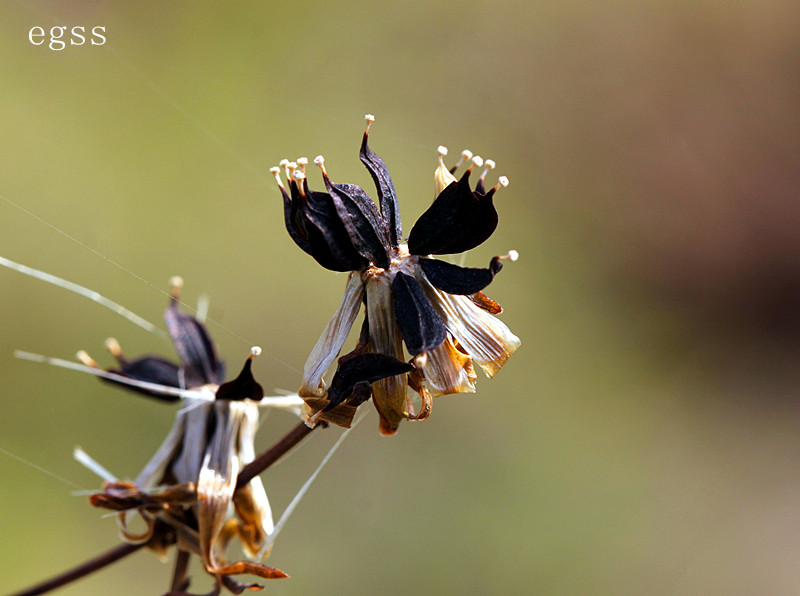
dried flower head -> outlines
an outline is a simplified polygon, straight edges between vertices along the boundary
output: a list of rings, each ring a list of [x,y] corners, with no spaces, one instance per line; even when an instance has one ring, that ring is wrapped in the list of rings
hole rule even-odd
[[[492,196],[509,181],[503,176],[493,188],[485,189],[485,176],[496,164],[465,151],[459,163],[449,170],[442,161],[448,150],[439,146],[439,164],[435,172],[435,201],[418,220],[404,243],[396,192],[385,163],[368,145],[369,128],[375,118],[368,114],[359,156],[376,183],[379,207],[359,185],[332,183],[321,155],[313,161],[320,167],[326,191],[311,191],[306,180],[307,159],[285,160],[272,170],[283,196],[285,227],[295,243],[326,269],[351,272],[343,301],[314,347],[305,365],[303,384],[299,392],[313,411],[311,422],[321,418],[348,425],[355,407],[370,397],[370,388],[362,383],[352,386],[359,391],[348,394],[333,386],[350,358],[370,353],[390,358],[376,364],[375,370],[387,377],[372,383],[371,392],[381,420],[380,429],[385,434],[394,434],[402,418],[423,419],[430,413],[432,397],[450,393],[474,392],[476,377],[473,360],[491,377],[498,371],[521,342],[496,316],[502,309],[482,292],[502,267],[502,260],[517,260],[516,251],[493,258],[487,268],[466,268],[435,259],[433,255],[460,253],[476,247],[490,237],[499,223]],[[340,360],[331,388],[327,390],[322,377],[336,358],[364,302],[366,312],[358,348]],[[404,360],[403,343],[411,358],[410,369],[389,375],[389,368]],[[416,414],[408,396],[408,386],[421,395],[420,409]],[[475,167],[485,166],[473,190],[469,179]],[[459,180],[454,175],[464,160],[470,161]],[[281,168],[285,172],[286,186],[280,176]]]
[[[256,588],[255,584],[240,584],[227,576],[246,573],[269,579],[287,577],[282,571],[251,561],[228,562],[224,554],[230,541],[238,537],[246,554],[257,561],[265,554],[265,543],[274,528],[271,510],[261,479],[257,476],[237,489],[237,477],[242,468],[255,458],[254,439],[258,424],[258,410],[265,393],[252,376],[251,359],[261,351],[253,347],[238,377],[223,384],[224,369],[204,324],[179,309],[180,280],[175,277],[169,306],[165,313],[167,329],[180,360],[178,364],[153,355],[129,361],[115,339],[107,340],[106,346],[118,361],[120,367],[103,371],[101,378],[143,394],[169,400],[184,399],[170,434],[133,483],[109,479],[102,491],[90,497],[94,506],[117,511],[121,537],[129,543],[144,544],[162,554],[171,545],[200,556],[207,572],[215,576],[220,584],[234,590],[245,587]],[[296,398],[265,398],[300,413],[304,403]],[[97,370],[98,364],[83,351],[77,356],[85,365]],[[133,516],[144,521],[144,531],[134,531],[131,526]]]

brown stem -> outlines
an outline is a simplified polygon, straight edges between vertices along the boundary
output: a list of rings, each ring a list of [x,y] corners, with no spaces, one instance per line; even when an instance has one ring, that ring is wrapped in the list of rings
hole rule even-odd
[[[96,557],[41,583],[9,596],[36,596],[58,588],[101,569],[141,549],[146,544],[132,544],[124,543],[101,554]]]
[[[188,584],[186,575],[189,563],[190,553],[182,549],[178,548],[170,590],[173,592],[184,591],[188,588]]]
[[[300,422],[274,445],[263,453],[242,469],[238,476],[237,481],[236,489],[243,487],[254,478],[273,464],[301,441],[316,428],[319,424],[314,427],[309,427],[304,422]]]

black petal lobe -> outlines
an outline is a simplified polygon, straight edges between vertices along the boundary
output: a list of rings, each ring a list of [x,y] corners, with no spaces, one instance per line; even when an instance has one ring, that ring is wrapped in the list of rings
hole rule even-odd
[[[261,400],[264,396],[263,388],[254,378],[251,371],[252,357],[249,357],[246,361],[242,370],[236,379],[225,383],[219,386],[216,393],[216,399],[229,400],[239,400],[250,399],[256,401]]]
[[[106,371],[134,380],[163,385],[176,388],[181,388],[181,370],[176,364],[160,358],[151,356],[146,356],[132,361],[121,361],[119,369],[110,369]],[[119,386],[129,390],[165,401],[172,402],[177,401],[181,398],[177,396],[159,394],[142,388],[133,386],[111,379],[101,378],[102,380]]]
[[[362,383],[370,384],[384,378],[409,372],[414,366],[389,355],[374,353],[365,353],[363,354],[349,354],[339,359],[337,370],[332,380],[328,393],[329,403],[324,410],[333,409],[352,395],[358,402],[356,406],[370,398],[371,392]]]
[[[366,266],[366,261],[357,251],[349,234],[337,211],[333,198],[328,193],[313,191],[304,188],[303,194],[300,193],[296,182],[292,181],[291,185],[292,201],[290,217],[299,236],[306,239],[309,246],[309,253],[323,267],[336,271],[349,271],[358,270]]]
[[[165,314],[165,322],[177,353],[183,365],[186,387],[193,387],[209,383],[219,384],[224,376],[224,366],[218,359],[212,342],[204,326],[193,317],[184,313],[179,310],[177,300],[173,299]]]
[[[331,196],[339,217],[348,233],[351,242],[360,255],[381,268],[387,268],[391,265],[388,251],[389,243],[389,231],[386,222],[378,211],[374,202],[364,190],[355,184],[333,184],[326,175],[324,179],[326,187]]]
[[[437,288],[450,294],[469,295],[479,292],[489,285],[495,276],[502,268],[502,264],[496,256],[490,263],[489,268],[466,268],[438,260],[426,258],[420,258],[418,262],[428,280]]]
[[[304,234],[302,229],[296,228],[294,218],[297,210],[295,205],[293,210],[293,203],[284,186],[279,186],[282,195],[283,201],[285,226],[290,236],[294,241],[303,251],[312,256],[311,248],[307,238]]]
[[[446,329],[440,316],[436,311],[417,280],[399,271],[392,283],[392,290],[395,318],[409,352],[415,356],[421,353],[437,347],[446,340]]]
[[[395,189],[390,175],[384,162],[378,155],[374,153],[368,145],[368,131],[365,131],[362,141],[360,152],[360,158],[372,176],[378,192],[380,209],[383,217],[388,225],[391,243],[393,247],[397,247],[402,236],[402,226],[400,218],[399,207]]]
[[[470,172],[466,171],[460,180],[452,183],[442,190],[429,209],[420,216],[411,231],[408,244],[410,253],[416,255],[460,253],[476,247],[488,239],[497,227],[498,217],[492,199],[495,190],[491,188],[487,194],[473,192],[469,185]]]

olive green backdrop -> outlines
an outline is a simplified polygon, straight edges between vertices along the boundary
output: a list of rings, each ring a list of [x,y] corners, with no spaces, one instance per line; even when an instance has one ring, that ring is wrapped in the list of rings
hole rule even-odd
[[[522,338],[523,346],[494,380],[479,379],[477,394],[438,398],[428,422],[404,424],[394,438],[381,437],[372,411],[321,475],[279,539],[269,561],[293,577],[267,586],[270,594],[790,594],[800,590],[800,500],[798,380],[800,289],[799,203],[800,17],[794,2],[409,2],[400,3],[310,2],[3,2],[0,6],[0,255],[89,286],[159,324],[169,276],[184,276],[186,302],[211,297],[210,328],[224,358],[235,368],[253,343],[264,347],[255,369],[264,387],[296,390],[305,357],[341,298],[346,276],[323,270],[295,246],[284,230],[280,198],[267,169],[284,157],[325,155],[333,179],[373,187],[357,156],[365,112],[376,114],[371,143],[392,171],[407,231],[431,200],[437,145],[493,158],[512,184],[497,195],[500,224],[495,236],[466,257],[466,265],[485,266],[491,256],[516,248],[522,257],[498,276],[487,292],[507,309],[500,317]],[[68,358],[81,348],[110,365],[101,342],[113,334],[129,353],[171,353],[171,346],[84,298],[0,269],[0,593],[22,588],[117,544],[115,524],[72,491],[99,488],[100,481],[70,458],[78,444],[120,477],[134,477],[170,429],[175,408],[104,386],[88,376],[13,359],[14,348]],[[171,568],[143,551],[61,592],[65,594],[159,594],[167,589]],[[282,510],[340,431],[330,428],[263,478],[276,510]],[[31,26],[105,26],[106,44],[53,51],[27,41]],[[295,421],[276,413],[265,421],[259,441],[265,447]],[[196,590],[209,584],[195,563]]]

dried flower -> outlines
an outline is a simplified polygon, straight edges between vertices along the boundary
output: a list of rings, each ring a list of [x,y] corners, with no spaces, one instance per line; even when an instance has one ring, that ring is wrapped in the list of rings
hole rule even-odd
[[[247,573],[264,578],[287,577],[282,571],[250,561],[226,562],[225,550],[231,540],[238,537],[246,554],[253,559],[260,558],[266,540],[274,528],[270,506],[261,480],[257,477],[237,489],[237,477],[241,469],[255,458],[254,439],[258,424],[258,408],[265,394],[251,373],[251,359],[261,351],[254,347],[239,376],[223,384],[224,367],[203,324],[179,309],[178,302],[181,281],[175,277],[170,304],[165,313],[167,328],[180,359],[180,365],[152,355],[129,361],[115,340],[107,340],[106,345],[119,362],[119,368],[106,370],[102,378],[140,393],[165,399],[179,399],[171,388],[192,397],[184,401],[169,435],[133,483],[110,480],[101,492],[92,496],[91,501],[95,506],[118,511],[121,537],[129,543],[144,543],[160,553],[175,542],[183,550],[200,556],[207,571],[228,588],[246,586],[224,576]],[[131,516],[139,515],[146,529],[137,533],[130,529]],[[295,398],[282,400],[283,405],[300,413],[303,402]],[[100,367],[84,351],[78,357],[94,370]]]
[[[326,192],[309,190],[306,178],[307,159],[283,160],[280,167],[271,168],[283,196],[285,225],[294,242],[326,269],[351,272],[342,302],[307,359],[300,394],[313,411],[311,421],[321,418],[348,425],[354,406],[370,397],[363,383],[356,398],[335,391],[326,388],[322,378],[337,356],[364,302],[366,311],[359,344],[354,352],[340,359],[339,370],[351,355],[378,354],[393,357],[379,369],[384,374],[391,362],[404,360],[403,342],[414,368],[373,383],[371,387],[383,434],[394,434],[402,418],[423,419],[429,415],[432,397],[450,393],[475,392],[474,360],[491,378],[521,343],[494,315],[503,310],[481,292],[502,268],[502,260],[517,260],[516,251],[492,259],[487,269],[465,268],[435,259],[431,255],[460,253],[482,244],[495,230],[498,220],[493,201],[494,192],[509,182],[504,176],[487,192],[484,178],[495,163],[488,159],[474,190],[470,186],[470,173],[485,164],[481,158],[464,151],[463,158],[452,170],[444,166],[445,147],[439,147],[439,165],[435,172],[435,201],[415,224],[404,243],[396,191],[383,160],[368,146],[369,127],[374,118],[368,114],[359,156],[376,184],[380,209],[362,188],[352,184],[336,184],[329,179],[322,155],[313,160],[321,169]],[[409,386],[421,396],[422,404],[416,414],[406,393]],[[454,175],[464,159],[471,161],[459,180]],[[280,178],[281,167],[285,172],[289,191]]]

